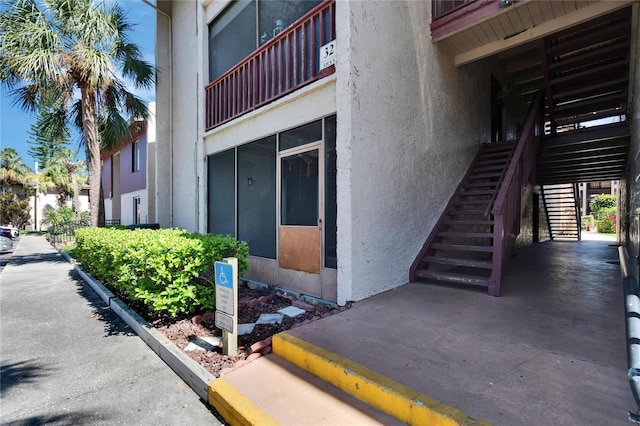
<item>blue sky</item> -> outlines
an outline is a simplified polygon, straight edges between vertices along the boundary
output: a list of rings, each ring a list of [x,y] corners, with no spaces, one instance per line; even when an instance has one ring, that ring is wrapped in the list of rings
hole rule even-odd
[[[11,146],[20,154],[25,164],[33,170],[35,160],[27,152],[32,145],[28,143],[30,139],[29,133],[31,124],[35,122],[36,116],[26,112],[14,105],[14,99],[8,95],[6,88],[2,85],[0,96],[0,150]],[[153,64],[155,60],[155,10],[140,0],[116,0],[126,12],[129,22],[135,25],[132,39],[140,47],[145,60]],[[70,148],[79,151],[79,158],[84,159],[84,148],[79,146],[78,133],[73,133],[71,140]],[[143,91],[136,91],[136,94],[146,101],[155,101],[155,90]]]

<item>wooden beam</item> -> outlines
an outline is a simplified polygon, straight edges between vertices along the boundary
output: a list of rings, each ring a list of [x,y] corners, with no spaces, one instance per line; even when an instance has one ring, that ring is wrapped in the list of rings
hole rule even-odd
[[[454,62],[456,66],[464,65],[469,63],[532,41],[543,38],[543,37],[585,22],[623,8],[635,2],[632,0],[625,0],[623,1],[601,1],[577,10],[559,18],[544,22],[543,24],[511,37],[493,42],[454,56]]]
[[[588,142],[592,142],[612,139],[627,138],[630,136],[630,130],[627,123],[614,123],[616,124],[605,125],[594,128],[581,129],[581,130],[564,135],[562,134],[556,136],[552,138],[544,139],[543,144],[544,148],[556,147],[566,145],[573,145]]]

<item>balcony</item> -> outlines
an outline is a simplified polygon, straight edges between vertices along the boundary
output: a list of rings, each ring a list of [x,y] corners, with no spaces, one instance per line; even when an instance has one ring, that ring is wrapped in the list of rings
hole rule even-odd
[[[320,71],[319,48],[335,38],[335,0],[327,0],[317,6],[263,45],[227,72],[205,87],[205,125],[207,131],[280,98],[308,84],[333,73],[335,69],[335,64]]]
[[[453,54],[455,65],[460,66],[499,53],[539,41],[549,35],[586,22],[624,8],[635,0],[603,1],[560,1],[526,0],[432,0],[432,13],[431,32],[433,40]]]

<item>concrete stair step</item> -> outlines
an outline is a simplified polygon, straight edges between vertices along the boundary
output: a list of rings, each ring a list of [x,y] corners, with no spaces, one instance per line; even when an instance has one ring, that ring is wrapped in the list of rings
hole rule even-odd
[[[209,387],[209,401],[229,424],[250,425],[288,425],[317,424],[336,425],[340,424],[359,425],[402,425],[401,421],[361,401],[338,388],[303,370],[274,353],[262,357],[213,381]]]
[[[335,425],[399,425],[462,424],[487,425],[484,421],[479,420],[354,362],[305,341],[288,332],[283,332],[273,336],[273,353],[259,358],[209,383],[208,401],[230,424],[247,425],[300,425],[304,424]]]

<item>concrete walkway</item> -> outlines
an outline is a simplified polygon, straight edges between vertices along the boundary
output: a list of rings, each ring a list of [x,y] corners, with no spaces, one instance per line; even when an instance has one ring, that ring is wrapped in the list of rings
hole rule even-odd
[[[434,284],[413,283],[357,303],[345,312],[285,333],[356,363],[476,418],[498,425],[628,425],[627,412],[636,409],[627,378],[624,312],[617,248],[610,240],[572,242],[547,242],[516,250],[507,268],[501,297],[489,297],[484,290]]]
[[[123,321],[107,308],[94,291],[79,280],[72,267],[40,236],[24,235],[10,261],[0,276],[0,423],[12,425],[51,424],[214,425],[220,423],[204,403],[146,344],[135,335]]]

